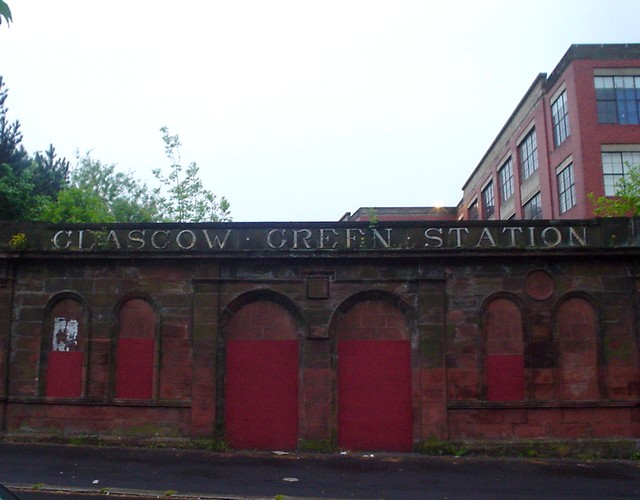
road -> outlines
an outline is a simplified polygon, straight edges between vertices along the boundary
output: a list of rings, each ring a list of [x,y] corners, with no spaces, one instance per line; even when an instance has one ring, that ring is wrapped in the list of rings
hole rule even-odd
[[[19,489],[18,494],[27,500],[50,500],[53,490],[67,491],[65,499],[85,497],[87,493],[114,495],[121,491],[165,497],[204,496],[211,498],[273,498],[277,495],[305,498],[413,500],[417,499],[602,499],[640,498],[640,461],[592,461],[465,457],[427,457],[414,454],[364,454],[360,453],[316,455],[303,454],[239,453],[225,454],[191,450],[7,444],[0,445],[0,482]]]

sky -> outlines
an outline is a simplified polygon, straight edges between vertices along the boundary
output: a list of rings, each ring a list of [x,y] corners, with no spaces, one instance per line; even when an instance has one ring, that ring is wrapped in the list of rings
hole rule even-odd
[[[92,157],[154,185],[153,168],[169,169],[159,128],[166,126],[181,138],[181,163],[197,162],[205,187],[230,201],[233,221],[337,221],[343,214],[365,207],[456,206],[461,199],[463,185],[538,74],[551,72],[572,43],[640,43],[640,0],[475,0],[471,1],[241,0],[113,0],[106,2],[79,0],[5,0],[12,10],[13,24],[0,24],[0,72],[8,90],[9,120],[19,120],[27,152],[45,151],[52,143],[59,155],[74,161],[76,155],[91,152]]]

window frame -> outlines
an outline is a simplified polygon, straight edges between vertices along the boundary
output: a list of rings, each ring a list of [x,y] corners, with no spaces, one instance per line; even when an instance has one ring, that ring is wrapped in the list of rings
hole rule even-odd
[[[634,145],[635,149],[625,150],[605,150],[601,151],[601,160],[603,184],[604,192],[605,196],[616,196],[616,185],[626,177],[629,169],[633,166],[640,165],[640,145]],[[615,162],[605,160],[605,155],[611,159],[614,155],[619,155],[619,161]]]
[[[523,181],[532,176],[539,169],[539,161],[537,151],[537,137],[535,128],[532,128],[517,146],[520,163],[520,170]]]
[[[538,220],[542,218],[542,204],[541,195],[539,191],[529,198],[522,206],[523,214],[523,218],[526,220]],[[535,211],[531,208],[528,208],[533,206],[534,200],[537,208]],[[526,212],[532,212],[529,214]],[[527,216],[531,214],[533,216]]]
[[[468,216],[468,220],[478,220],[479,218],[478,200],[479,199],[475,198],[474,199],[468,206],[467,211]]]
[[[573,162],[571,161],[557,169],[556,177],[557,181],[559,213],[563,214],[576,206],[577,202],[575,187],[575,180]]]
[[[495,214],[495,192],[493,182],[491,179],[482,190],[481,193],[483,216],[484,219],[488,219]]]
[[[498,181],[500,193],[500,200],[505,203],[513,197],[515,188],[513,172],[513,162],[512,157],[510,157],[503,162],[501,167],[498,170]]]
[[[566,89],[563,89],[553,101],[552,99],[550,107],[551,112],[554,146],[558,147],[565,142],[570,135],[570,129],[568,115],[568,102]]]
[[[603,75],[596,74],[594,77],[594,89],[596,101],[598,120],[598,124],[640,125],[640,75],[623,74]]]

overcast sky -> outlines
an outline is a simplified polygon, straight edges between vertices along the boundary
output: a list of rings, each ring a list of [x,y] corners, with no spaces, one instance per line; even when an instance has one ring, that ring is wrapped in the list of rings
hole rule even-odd
[[[151,169],[168,166],[159,130],[163,125],[181,136],[183,163],[197,162],[207,188],[229,199],[235,221],[334,221],[360,207],[457,205],[461,198],[460,189],[536,76],[542,72],[550,73],[572,43],[640,43],[640,0],[623,0],[355,1],[129,0],[94,1],[82,0],[6,0],[13,12],[13,25],[0,24],[0,72],[9,90],[9,119],[20,121],[27,150],[32,153],[53,144],[62,157],[92,151],[93,157],[154,183]]]

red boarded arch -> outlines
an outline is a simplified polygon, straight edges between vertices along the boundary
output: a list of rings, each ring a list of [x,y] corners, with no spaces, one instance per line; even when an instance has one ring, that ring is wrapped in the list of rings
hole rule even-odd
[[[413,429],[411,387],[411,354],[408,327],[402,312],[397,306],[385,300],[375,299],[358,302],[336,320],[336,331],[338,339],[338,444],[342,449],[359,450],[411,451],[413,443]]]
[[[62,298],[53,305],[48,313],[49,319],[45,332],[46,352],[45,396],[50,397],[58,397],[77,398],[82,396],[84,384],[84,352],[87,341],[87,334],[84,305],[74,298]]]
[[[562,301],[556,313],[556,326],[559,357],[559,398],[567,400],[595,400],[600,398],[600,390],[598,378],[598,347],[599,325],[597,313],[593,305],[585,298],[574,296]]]
[[[288,310],[278,303],[267,300],[257,300],[241,307],[231,318],[226,329],[225,425],[225,440],[234,449],[273,449],[290,450],[297,448],[298,432],[298,395],[299,345],[296,322]]]
[[[137,298],[128,300],[121,307],[118,315],[119,323],[119,332],[117,354],[116,387],[116,397],[131,399],[151,399],[153,395],[155,340],[157,325],[155,310],[146,300]]]
[[[484,327],[486,343],[486,370],[487,400],[492,401],[520,401],[525,399],[524,335],[523,330],[522,314],[518,305],[508,298],[499,297],[491,300],[486,306],[484,313]]]

